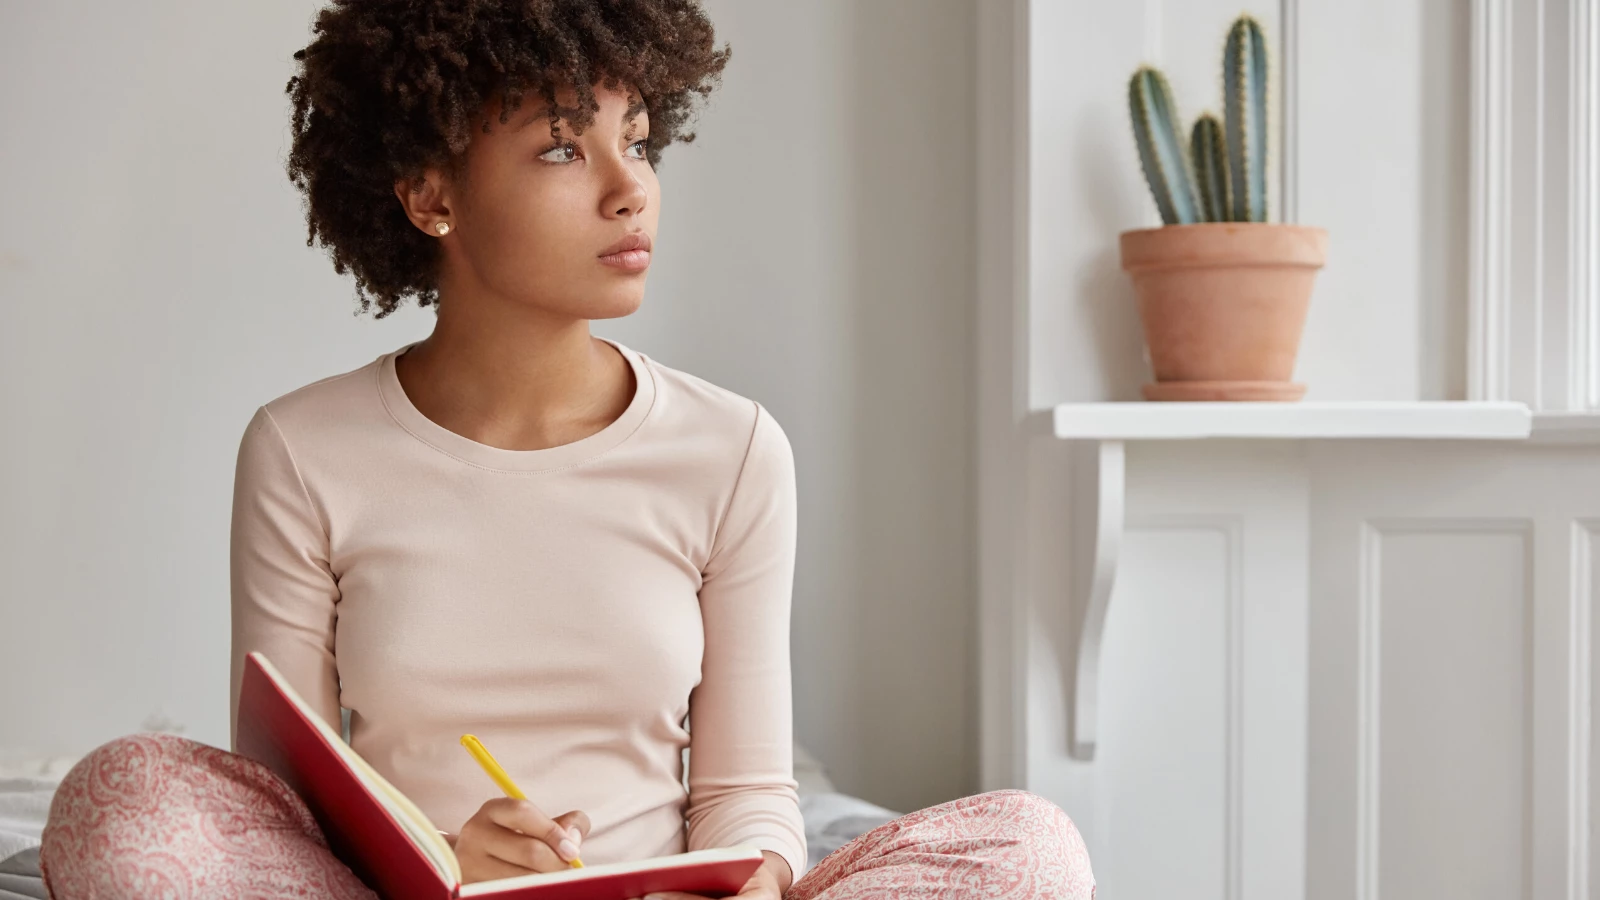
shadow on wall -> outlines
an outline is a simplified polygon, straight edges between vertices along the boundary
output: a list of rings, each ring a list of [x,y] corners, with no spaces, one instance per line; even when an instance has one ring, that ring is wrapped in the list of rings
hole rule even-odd
[[[854,735],[859,759],[829,763],[846,788],[892,808],[911,810],[969,793],[976,788],[975,580],[972,455],[975,265],[974,12],[966,0],[883,0],[849,5],[845,128],[866,137],[848,160],[852,264],[848,279],[854,324],[852,417],[853,531],[858,537],[859,577],[856,581]]]
[[[1419,334],[1438,336],[1421,342],[1418,381],[1421,398],[1464,401],[1467,395],[1466,374],[1468,267],[1463,263],[1470,240],[1467,181],[1469,144],[1458,137],[1468,133],[1470,92],[1448,89],[1449,84],[1468,84],[1470,77],[1471,17],[1451,8],[1452,0],[1430,0],[1421,7],[1424,33],[1446,31],[1447,38],[1421,41],[1422,96],[1429,98],[1448,98],[1448,102],[1423,103],[1419,145],[1423,176],[1417,185],[1425,221],[1443,224],[1447,231],[1442,239],[1419,242]]]
[[[1091,265],[1081,268],[1075,300],[1089,308],[1073,318],[1087,325],[1093,346],[1102,349],[1097,355],[1103,385],[1107,386],[1112,401],[1140,400],[1140,386],[1152,378],[1132,283],[1121,267],[1119,233],[1129,227],[1128,209],[1150,206],[1148,196],[1128,197],[1123,189],[1128,181],[1106,176],[1122,167],[1138,165],[1127,120],[1111,117],[1104,107],[1087,108],[1075,127],[1076,159],[1082,164],[1075,178],[1078,193],[1066,201],[1081,204],[1104,235],[1104,246]]]

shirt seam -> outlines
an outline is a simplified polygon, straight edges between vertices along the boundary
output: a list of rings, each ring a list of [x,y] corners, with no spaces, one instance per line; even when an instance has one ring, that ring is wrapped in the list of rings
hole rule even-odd
[[[329,544],[331,553],[331,535],[327,524],[317,511],[311,498],[301,469],[283,431],[268,407],[264,405],[262,411],[277,436],[294,473],[308,512],[317,523],[325,542]]]
[[[712,537],[712,551],[702,570],[709,569],[724,550],[720,540],[723,528],[731,514],[732,507],[738,495],[754,449],[756,435],[759,430],[763,409],[759,401],[750,400],[755,409],[754,419],[741,463],[728,499],[718,518]]]

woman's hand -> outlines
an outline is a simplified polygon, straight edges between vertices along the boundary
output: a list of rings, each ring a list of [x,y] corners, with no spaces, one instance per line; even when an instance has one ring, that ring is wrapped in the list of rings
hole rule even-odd
[[[792,881],[790,867],[779,855],[769,851],[763,851],[765,862],[732,900],[780,900]],[[706,900],[703,896],[679,892],[660,892],[650,894],[640,900]]]
[[[530,801],[499,798],[486,802],[453,839],[447,835],[460,862],[463,883],[530,874],[561,871],[569,868],[591,826],[588,816],[580,811],[568,812],[551,819]]]

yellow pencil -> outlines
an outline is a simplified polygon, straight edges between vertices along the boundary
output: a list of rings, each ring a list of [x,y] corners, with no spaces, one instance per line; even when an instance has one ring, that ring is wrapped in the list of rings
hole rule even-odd
[[[465,734],[460,741],[488,775],[507,796],[519,800],[528,799],[475,735]],[[581,860],[576,857],[569,863],[572,868],[583,868]]]

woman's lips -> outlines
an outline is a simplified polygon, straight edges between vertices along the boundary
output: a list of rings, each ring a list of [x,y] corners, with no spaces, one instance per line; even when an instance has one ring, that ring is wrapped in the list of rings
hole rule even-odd
[[[642,249],[634,249],[600,256],[599,260],[604,264],[629,272],[639,272],[645,270],[650,264],[650,251]]]
[[[603,251],[599,256],[601,263],[629,272],[640,272],[648,267],[650,260],[651,238],[642,231],[636,231],[627,235]]]

